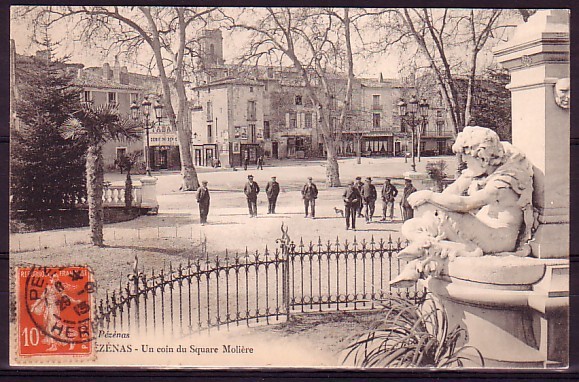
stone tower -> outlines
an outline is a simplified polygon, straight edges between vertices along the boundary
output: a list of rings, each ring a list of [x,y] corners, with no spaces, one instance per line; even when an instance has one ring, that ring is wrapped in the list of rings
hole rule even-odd
[[[206,66],[219,65],[224,65],[223,52],[223,39],[221,30],[216,29],[214,30],[204,30],[202,38],[202,60]]]

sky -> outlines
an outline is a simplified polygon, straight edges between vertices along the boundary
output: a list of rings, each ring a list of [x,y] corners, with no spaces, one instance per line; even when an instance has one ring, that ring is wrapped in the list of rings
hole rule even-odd
[[[57,56],[69,56],[69,62],[76,63],[83,63],[85,67],[100,66],[106,62],[113,64],[114,60],[113,54],[107,57],[102,52],[95,48],[89,49],[80,42],[73,40],[64,28],[52,31],[52,38],[59,43],[57,50]],[[381,74],[386,78],[399,78],[400,62],[405,60],[404,55],[394,49],[389,55],[384,54],[367,59],[358,59],[355,64],[355,71],[357,76],[378,78]],[[25,20],[13,17],[11,25],[11,38],[15,40],[16,50],[19,54],[32,55],[40,48],[32,42],[32,31],[28,24]],[[239,54],[241,48],[247,42],[248,34],[223,30],[224,56],[226,63],[231,63]],[[153,68],[151,73],[136,63],[144,64],[151,56],[148,52],[144,52],[140,57],[120,57],[121,65],[128,67],[131,72],[157,75],[157,71]],[[482,59],[486,63],[493,60],[492,54],[482,54]],[[74,24],[67,26],[74,29]]]

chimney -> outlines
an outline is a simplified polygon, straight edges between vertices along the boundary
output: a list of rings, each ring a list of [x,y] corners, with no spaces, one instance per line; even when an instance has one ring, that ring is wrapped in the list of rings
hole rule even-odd
[[[103,79],[107,80],[110,79],[110,65],[107,63],[105,63],[103,64],[102,73],[103,71],[102,75]]]
[[[129,84],[130,81],[129,80],[128,70],[127,66],[123,66],[122,68],[121,66],[121,83],[124,84]]]
[[[121,83],[121,71],[118,55],[115,55],[115,60],[113,70],[113,81],[118,82],[116,83]]]
[[[384,80],[382,72],[380,72],[379,81],[380,83],[384,83]]]

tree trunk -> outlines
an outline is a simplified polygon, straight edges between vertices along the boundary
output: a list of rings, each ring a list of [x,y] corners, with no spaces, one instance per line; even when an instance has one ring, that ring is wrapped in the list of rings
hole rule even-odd
[[[190,126],[187,110],[187,98],[183,82],[180,80],[176,82],[176,87],[179,103],[177,117],[177,128],[181,166],[182,184],[181,191],[193,191],[198,189],[199,183],[197,173],[193,163],[193,159],[190,146],[191,142],[191,127],[187,128],[186,126]]]
[[[86,171],[87,199],[89,211],[89,223],[91,234],[91,240],[93,245],[98,246],[103,246],[104,241],[103,234],[104,212],[103,214],[103,198],[104,176],[102,149],[101,144],[89,145],[86,158]]]
[[[125,184],[125,211],[126,213],[130,213],[132,205],[132,190],[133,190],[131,174],[131,168],[130,164],[127,168],[127,172]]]
[[[328,187],[341,187],[339,172],[339,167],[337,159],[337,155],[336,144],[333,140],[326,140],[327,153],[326,174],[326,183]]]

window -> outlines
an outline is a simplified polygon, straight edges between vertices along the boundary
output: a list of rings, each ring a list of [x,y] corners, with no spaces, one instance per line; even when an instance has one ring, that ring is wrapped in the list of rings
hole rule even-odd
[[[443,113],[442,110],[437,110],[436,113],[437,118],[441,118],[443,117]]]
[[[400,130],[403,133],[407,132],[406,131],[406,126],[403,119],[401,119]]]
[[[115,92],[109,92],[108,95],[108,103],[111,104],[115,105],[117,102],[117,93]]]
[[[271,134],[269,121],[264,121],[264,139],[269,139],[271,138]]]
[[[83,101],[88,103],[92,102],[92,96],[91,91],[84,91],[83,96]]]
[[[373,95],[373,104],[372,104],[374,109],[379,109],[381,105],[380,96],[381,95]]]
[[[426,134],[426,133],[428,129],[428,121],[425,122],[420,124],[420,130],[421,134]]]
[[[256,103],[256,101],[248,101],[248,117],[247,119],[252,121],[257,120]]]
[[[130,100],[131,104],[133,102],[138,102],[138,93],[130,93]]]
[[[250,93],[253,93],[254,91],[254,89],[251,85],[249,89]]]
[[[212,121],[212,103],[213,102],[209,101],[207,103],[207,111],[206,109],[207,115],[207,121]]]
[[[302,104],[302,96],[300,95],[296,95],[295,98],[295,105],[301,106]]]
[[[443,121],[437,121],[436,123],[437,129],[437,133],[438,135],[442,135],[444,130],[445,124],[445,122]]]
[[[289,125],[290,129],[296,129],[297,127],[297,115],[294,113],[290,113],[289,118]]]
[[[312,128],[312,113],[305,113],[304,116],[304,120],[305,128],[310,129]]]
[[[376,128],[380,128],[380,113],[373,113],[373,127]]]
[[[269,67],[267,69],[267,76],[268,78],[272,78],[274,77],[274,73],[273,68]]]
[[[212,125],[207,125],[207,135],[209,141],[212,137]]]

